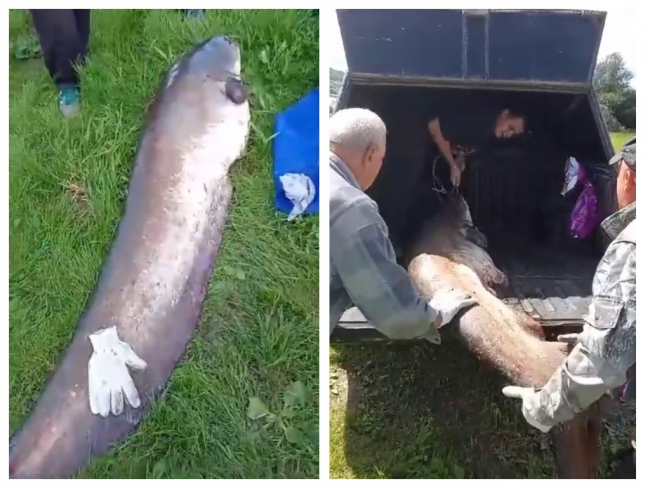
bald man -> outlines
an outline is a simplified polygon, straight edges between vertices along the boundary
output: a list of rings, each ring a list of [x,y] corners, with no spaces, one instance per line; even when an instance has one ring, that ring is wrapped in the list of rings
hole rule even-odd
[[[364,192],[372,185],[382,166],[386,148],[386,126],[379,116],[366,109],[353,108],[336,112],[330,119],[330,335],[346,309],[356,306],[371,324],[390,339],[408,339],[423,338],[435,343],[441,342],[438,329],[450,322],[460,310],[475,303],[468,294],[451,289],[440,292],[429,302],[419,295],[404,269],[397,264],[393,247],[389,239],[387,226],[378,211],[377,204]]]

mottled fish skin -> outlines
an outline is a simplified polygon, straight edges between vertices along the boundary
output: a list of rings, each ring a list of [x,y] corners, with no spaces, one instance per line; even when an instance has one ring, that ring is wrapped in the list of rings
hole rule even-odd
[[[197,325],[210,274],[218,251],[232,193],[228,172],[231,165],[243,155],[249,134],[250,109],[240,79],[240,55],[238,46],[225,37],[215,37],[205,41],[180,58],[170,69],[149,109],[144,131],[139,143],[129,187],[125,213],[120,223],[114,244],[103,266],[99,281],[77,327],[72,341],[29,418],[11,441],[10,476],[16,478],[60,478],[73,476],[93,457],[105,453],[134,429],[153,400],[165,386],[173,370],[182,357]],[[87,366],[92,350],[88,337],[92,332],[116,325],[119,336],[149,365],[143,373],[131,373],[143,404],[137,410],[126,405],[123,415],[104,418],[92,414],[89,408]]]
[[[480,246],[472,242],[466,231],[471,221],[468,208],[461,198],[451,198],[444,203],[438,215],[424,225],[421,232],[409,247],[408,273],[419,292],[430,300],[439,289],[451,287],[465,291],[477,301],[476,305],[460,312],[454,321],[446,327],[452,329],[471,352],[483,362],[501,373],[512,385],[539,388],[544,385],[566,358],[568,351],[566,344],[545,341],[541,324],[522,312],[514,310],[497,297],[489,287],[507,282],[505,275],[497,269],[488,253]],[[586,412],[552,430],[551,434],[558,457],[558,473],[561,478],[596,478],[599,462],[599,439],[602,428],[597,416],[599,405],[595,404]]]

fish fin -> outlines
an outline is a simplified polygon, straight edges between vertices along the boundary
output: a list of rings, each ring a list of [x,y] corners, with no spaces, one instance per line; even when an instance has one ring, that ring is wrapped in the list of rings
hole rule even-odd
[[[479,230],[475,226],[468,225],[465,230],[465,237],[471,242],[475,244],[485,250],[487,250],[488,243],[485,235]]]
[[[509,285],[509,279],[507,275],[502,271],[497,268],[496,270],[497,272],[497,278],[494,283],[496,283],[503,287],[508,287]]]

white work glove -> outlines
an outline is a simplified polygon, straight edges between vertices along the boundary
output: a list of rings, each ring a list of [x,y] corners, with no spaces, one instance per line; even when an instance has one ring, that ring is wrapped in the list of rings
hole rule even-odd
[[[518,398],[522,400],[522,412],[525,419],[529,424],[542,432],[546,433],[550,431],[551,427],[542,424],[536,419],[535,415],[538,405],[539,400],[537,392],[535,392],[534,388],[528,388],[513,386],[507,386],[502,389],[502,393],[507,397],[514,398]]]
[[[138,357],[129,345],[119,339],[116,327],[111,327],[99,331],[89,336],[94,351],[88,363],[89,397],[91,412],[106,418],[110,412],[114,415],[120,415],[123,410],[125,395],[129,404],[134,408],[138,408],[140,404],[140,398],[129,372],[127,366],[142,372],[148,364]]]
[[[463,309],[476,303],[476,301],[467,293],[461,290],[450,288],[451,289],[439,290],[429,302],[429,306],[435,311],[439,313],[441,320],[439,327],[446,325]]]
[[[558,335],[557,337],[557,341],[563,343],[567,344],[571,346],[575,346],[578,340],[580,334],[576,333],[569,333],[571,334],[566,334]]]

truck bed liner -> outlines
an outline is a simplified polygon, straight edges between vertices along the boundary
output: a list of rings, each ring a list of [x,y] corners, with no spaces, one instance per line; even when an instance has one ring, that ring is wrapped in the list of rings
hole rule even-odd
[[[510,281],[510,287],[500,293],[505,303],[526,313],[546,326],[563,325],[581,325],[591,299],[591,283],[598,261],[593,255],[582,256],[571,253],[559,251],[550,247],[525,248],[521,253],[511,250],[507,254],[497,251],[492,253],[496,265],[506,273]]]

